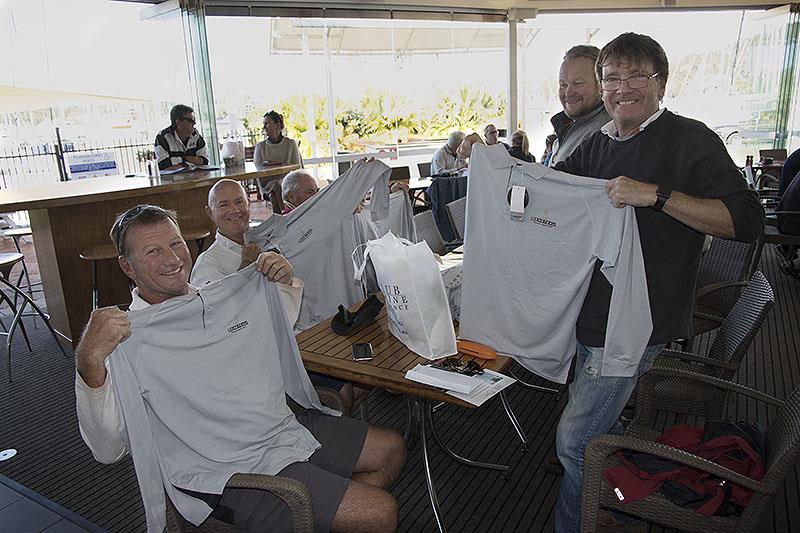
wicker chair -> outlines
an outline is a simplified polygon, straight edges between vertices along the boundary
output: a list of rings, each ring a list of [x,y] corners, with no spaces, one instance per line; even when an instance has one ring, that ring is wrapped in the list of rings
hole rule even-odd
[[[653,366],[658,367],[680,368],[686,370],[714,376],[726,380],[731,379],[738,369],[754,338],[774,303],[774,296],[770,284],[760,271],[756,270],[734,306],[724,319],[706,357],[681,351],[666,349],[660,354]],[[680,387],[674,390],[665,383],[660,386],[660,393],[671,397],[676,402],[693,402],[697,399],[694,390],[687,394],[687,389]],[[722,412],[714,414],[720,418]]]
[[[314,520],[311,496],[306,487],[300,482],[290,478],[260,474],[238,474],[232,475],[225,488],[243,488],[265,490],[271,492],[285,502],[291,513],[295,533],[310,533],[314,531]],[[167,497],[167,532],[172,533],[231,533],[235,531],[234,526],[221,521],[211,516],[197,528],[181,516],[171,501]],[[344,412],[341,396],[335,390],[323,387],[316,387],[317,392],[323,405]],[[288,405],[294,412],[301,407],[287,396]]]
[[[433,214],[431,210],[427,210],[417,214],[413,218],[417,233],[418,241],[424,240],[435,254],[444,255],[447,251],[445,243],[437,227]]]
[[[314,529],[314,520],[311,496],[306,487],[299,481],[289,478],[257,474],[234,474],[227,483],[226,488],[238,488],[257,489],[269,491],[285,502],[291,512],[294,531],[298,533],[311,533]],[[197,532],[210,533],[235,531],[234,526],[210,517],[198,527],[193,526],[180,515],[168,497],[167,500],[167,531],[171,533],[182,533]]]
[[[701,259],[695,292],[693,334],[698,335],[720,327],[723,320],[738,299],[742,289],[747,283],[759,262],[763,246],[763,236],[751,243],[746,243],[724,239],[714,238],[709,249]]]
[[[640,379],[637,400],[637,415],[623,435],[604,435],[592,440],[586,448],[583,475],[581,518],[581,531],[594,532],[600,507],[615,509],[678,529],[695,532],[756,531],[757,526],[771,519],[770,508],[787,475],[792,472],[800,454],[800,388],[795,389],[785,402],[752,389],[714,377],[672,369],[654,369]],[[669,408],[669,402],[658,398],[658,383],[665,379],[681,383],[688,391],[713,389],[722,394],[704,394],[715,402],[729,394],[739,394],[777,409],[777,414],[768,426],[767,440],[766,473],[761,481],[754,480],[707,460],[681,450],[653,442],[661,432],[654,428],[656,408]],[[657,492],[640,500],[621,505],[613,491],[606,483],[602,475],[605,468],[619,464],[614,455],[619,450],[633,450],[668,459],[715,475],[753,491],[750,501],[741,516],[704,516],[690,509],[679,507]],[[702,415],[719,410],[719,404],[711,405],[700,401],[686,405],[690,415]]]
[[[466,197],[461,198],[445,205],[445,207],[452,226],[455,238],[463,242],[465,233],[466,215]]]

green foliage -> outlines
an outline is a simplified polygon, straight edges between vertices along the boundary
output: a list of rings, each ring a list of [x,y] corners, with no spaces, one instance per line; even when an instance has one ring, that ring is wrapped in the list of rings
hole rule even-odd
[[[366,145],[381,145],[410,142],[423,139],[445,138],[453,129],[460,129],[467,133],[480,130],[487,122],[497,121],[506,115],[506,95],[496,95],[481,89],[463,86],[453,94],[441,92],[429,102],[419,102],[399,93],[367,87],[358,101],[335,101],[335,127],[339,151],[363,151]],[[251,138],[262,139],[261,127],[263,114],[273,108],[283,115],[287,136],[300,142],[300,150],[304,157],[310,157],[311,138],[307,118],[307,99],[305,95],[293,95],[280,101],[275,107],[256,106],[243,118],[243,125]],[[317,156],[329,155],[328,136],[327,103],[323,96],[314,94],[313,101],[314,124],[319,152]]]

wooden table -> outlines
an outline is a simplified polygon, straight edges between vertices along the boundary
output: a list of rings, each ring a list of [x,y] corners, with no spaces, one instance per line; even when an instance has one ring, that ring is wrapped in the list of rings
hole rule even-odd
[[[406,431],[407,442],[412,441],[415,433],[419,430],[427,485],[434,514],[440,531],[445,531],[431,473],[428,452],[428,430],[440,446],[451,458],[466,465],[507,472],[508,466],[473,461],[458,455],[443,442],[436,431],[432,415],[434,401],[470,408],[476,407],[448,394],[443,390],[405,379],[405,372],[417,365],[428,361],[410,350],[389,332],[385,307],[375,321],[348,336],[338,336],[330,329],[330,320],[325,320],[313,327],[297,335],[297,341],[304,364],[307,370],[370,387],[378,387],[406,395],[409,409],[409,421]],[[484,368],[503,373],[509,369],[514,361],[502,355],[491,361],[482,360],[459,354],[460,359],[474,359]],[[357,342],[368,342],[373,346],[374,358],[370,361],[356,362],[352,360],[351,345]],[[505,395],[502,391],[500,397],[506,411],[525,447],[528,441],[507,402]],[[350,309],[355,309],[361,304],[357,304]]]
[[[166,176],[153,180],[146,177],[113,177],[93,178],[26,188],[0,191],[0,212],[29,211],[35,249],[48,310],[55,329],[76,344],[91,311],[90,264],[79,258],[79,251],[96,245],[110,243],[109,230],[117,215],[138,204],[150,203],[178,211],[179,223],[185,227],[206,228],[213,232],[217,229],[204,212],[209,189],[218,179],[226,178],[238,180],[263,179],[279,179],[299,165],[290,165],[256,169],[252,163],[234,170],[196,171]],[[101,300],[100,305],[126,303],[131,301],[126,279],[115,261],[106,261],[98,265],[98,283]]]

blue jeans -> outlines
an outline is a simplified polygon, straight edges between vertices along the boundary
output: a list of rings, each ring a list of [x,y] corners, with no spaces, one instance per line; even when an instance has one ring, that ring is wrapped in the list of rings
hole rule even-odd
[[[664,348],[663,344],[649,346],[645,349],[635,377],[600,377],[603,348],[588,347],[578,342],[576,355],[574,380],[569,386],[569,399],[559,421],[556,436],[556,448],[558,457],[564,469],[555,511],[554,521],[556,533],[576,533],[580,531],[580,519],[582,472],[585,447],[592,438],[605,433],[620,433],[622,428],[618,418],[627,403],[639,377],[650,369],[655,358]]]

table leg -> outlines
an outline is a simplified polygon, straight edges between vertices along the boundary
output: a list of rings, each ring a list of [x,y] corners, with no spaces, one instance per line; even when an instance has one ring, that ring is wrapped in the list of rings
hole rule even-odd
[[[517,380],[520,385],[527,389],[550,394],[553,394],[556,400],[558,399],[559,389],[557,388],[553,388],[532,384],[520,378],[512,372],[508,372],[510,376]]]
[[[407,410],[406,423],[403,438],[408,450],[411,449],[416,445],[418,429],[420,425],[421,416],[420,411],[419,402],[412,400],[410,396],[405,396]]]
[[[507,415],[518,435],[522,442],[522,448],[523,452],[528,450],[529,442],[523,430],[509,404],[506,396],[505,391],[501,391],[500,394],[501,401]]]
[[[415,409],[422,415],[419,418],[419,427],[421,434],[422,452],[427,485],[432,507],[439,531],[442,533],[446,533],[446,529],[441,514],[438,501],[433,483],[428,452],[428,446],[426,428],[430,420],[432,432],[433,431],[432,420],[430,417],[430,403],[426,401],[416,399],[413,401]]]
[[[453,459],[463,464],[474,467],[496,470],[503,472],[508,472],[509,468],[507,465],[503,465],[490,463],[486,463],[468,459],[457,454],[444,443],[436,431],[433,419],[433,412],[431,402],[425,402],[423,414],[430,422],[430,430],[436,441],[443,450]],[[423,428],[423,447],[425,443],[424,425]]]

